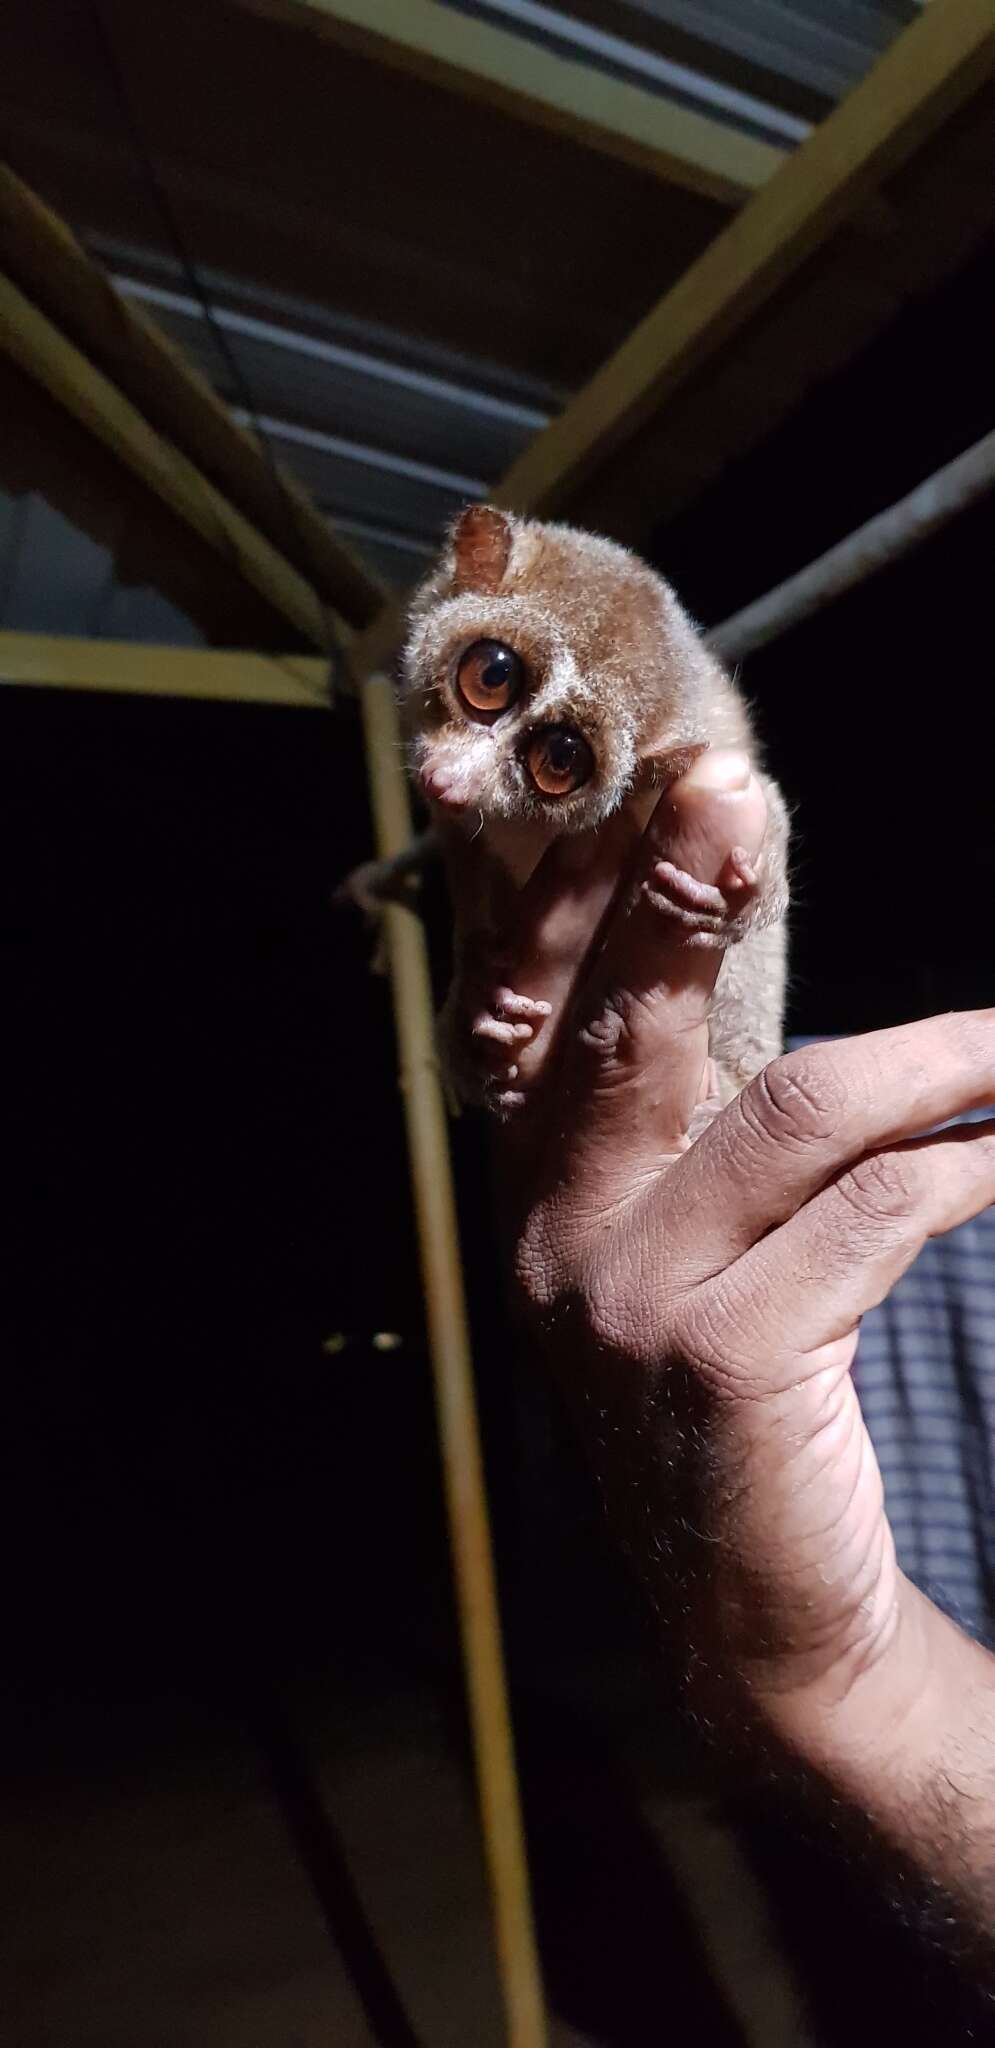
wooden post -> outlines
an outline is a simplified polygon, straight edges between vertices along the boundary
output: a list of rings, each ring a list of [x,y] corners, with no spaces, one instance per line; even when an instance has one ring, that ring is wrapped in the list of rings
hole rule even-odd
[[[384,911],[399,1052],[399,1076],[404,1105],[435,1388],[440,1445],[486,1854],[489,1868],[509,2043],[515,2048],[544,2048],[547,2038],[502,1653],[444,1102],[435,1048],[434,1010],[424,932],[418,915],[404,906],[387,904]],[[412,825],[394,692],[388,677],[378,673],[363,683],[361,700],[371,798],[379,855],[393,856],[411,843]]]

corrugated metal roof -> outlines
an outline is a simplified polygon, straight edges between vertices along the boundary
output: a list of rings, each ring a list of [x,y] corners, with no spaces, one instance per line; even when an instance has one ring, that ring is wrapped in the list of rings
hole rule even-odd
[[[232,407],[239,421],[257,430],[274,459],[294,473],[357,551],[393,587],[404,588],[423,572],[449,519],[468,498],[481,497],[562,402],[562,394],[485,361],[472,361],[405,336],[208,271],[187,279],[178,263],[160,254],[89,239],[122,294],[143,305]],[[40,499],[17,501],[0,496],[0,623],[6,628],[192,643],[201,638],[195,627],[155,592],[117,585],[112,557]]]
[[[257,428],[273,456],[298,476],[333,522],[357,544],[357,550],[394,585],[409,583],[435,550],[444,526],[461,504],[485,493],[561,404],[563,395],[537,380],[525,381],[486,361],[472,361],[406,336],[261,290],[212,271],[186,278],[179,265],[153,253],[93,242],[122,294],[145,306],[228,402],[241,423]]]
[[[543,380],[368,319],[334,303],[334,270],[325,304],[290,296],[227,268],[187,267],[185,254],[86,234],[87,246],[106,266],[122,293],[146,307],[244,421],[257,428],[271,458],[293,471],[361,555],[391,584],[402,588],[419,574],[455,510],[468,499],[483,496],[568,396]],[[916,8],[916,0],[575,0],[571,10],[537,0],[445,0],[446,5],[566,53],[578,62],[633,79],[643,88],[697,106],[714,119],[793,146],[809,129],[796,107],[802,87],[822,109],[860,78]],[[109,564],[71,546],[46,527],[52,554],[45,567],[49,623],[64,614],[80,632],[78,600],[87,559],[92,577],[91,610],[104,632],[149,612],[137,599],[118,600]],[[654,274],[666,252],[668,203],[663,193]],[[28,602],[23,563],[18,572],[17,617]],[[497,332],[492,302],[481,330]],[[3,590],[4,531],[0,524],[0,595]],[[543,289],[537,274],[530,295]]]
[[[783,141],[800,140],[807,124],[790,119],[777,95],[759,100],[744,77],[738,85],[717,77],[708,62],[707,51],[726,54],[773,79],[804,87],[831,105],[861,79],[897,34],[918,12],[918,0],[590,0],[581,10],[543,5],[540,0],[442,0],[455,11],[490,20],[583,61],[709,111],[719,118]],[[668,31],[693,38],[701,50],[700,68],[665,55]]]
[[[843,97],[866,73],[898,33],[918,12],[917,0],[629,0],[643,15],[691,29],[714,45],[784,78],[806,85],[833,102]]]

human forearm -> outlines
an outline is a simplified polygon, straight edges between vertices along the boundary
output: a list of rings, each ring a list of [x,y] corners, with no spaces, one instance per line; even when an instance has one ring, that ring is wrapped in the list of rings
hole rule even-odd
[[[952,1623],[906,1579],[899,1579],[894,1628],[877,1658],[848,1673],[837,1669],[805,1690],[755,1697],[754,1712],[820,1831],[831,1830],[925,1937],[967,1966],[995,1992],[995,1658]]]
[[[550,1364],[562,1379],[621,1540],[643,1580],[701,1725],[716,1728],[718,1752],[767,1771],[780,1808],[793,1784],[823,1836],[833,1833],[954,1952],[995,1983],[985,1945],[995,1917],[995,1666],[898,1572],[879,1471],[851,1375],[861,1316],[887,1294],[926,1242],[995,1202],[995,1120],[949,1128],[965,1111],[995,1102],[995,1011],[942,1017],[781,1057],[720,1112],[713,1081],[708,1022],[718,961],[660,922],[643,881],[661,854],[699,880],[714,884],[733,845],[749,847],[763,827],[756,782],[719,773],[718,757],[671,789],[626,867],[614,914],[605,923],[603,893],[619,854],[602,835],[585,867],[545,866],[523,894],[515,986],[549,995],[548,976],[597,932],[558,1033],[534,1072],[522,1056],[522,1107],[503,1135],[517,1285]]]

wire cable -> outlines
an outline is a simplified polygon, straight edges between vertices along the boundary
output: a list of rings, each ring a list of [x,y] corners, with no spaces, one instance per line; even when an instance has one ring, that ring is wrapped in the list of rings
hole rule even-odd
[[[304,530],[245,373],[222,324],[216,319],[211,297],[189,249],[176,209],[150,149],[134,98],[100,0],[89,0],[89,9],[105,67],[135,155],[170,248],[189,291],[200,306],[219,361],[224,364],[233,391],[268,466],[290,537],[311,564],[312,580],[324,617],[329,668],[326,696],[334,707],[344,674],[344,655],[331,609],[322,596],[309,535]],[[277,655],[266,657],[283,667]]]

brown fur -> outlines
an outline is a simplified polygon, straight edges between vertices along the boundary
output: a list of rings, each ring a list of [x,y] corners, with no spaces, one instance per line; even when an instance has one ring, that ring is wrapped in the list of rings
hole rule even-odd
[[[657,764],[696,744],[736,747],[758,760],[747,707],[727,674],[705,646],[667,583],[619,545],[569,527],[519,519],[489,507],[474,507],[457,520],[439,565],[414,596],[403,670],[403,713],[412,769],[444,776],[463,807],[456,812],[431,803],[454,883],[458,981],[447,1007],[461,1093],[489,1094],[489,1082],[475,1089],[460,1055],[461,975],[469,953],[485,951],[495,861],[521,886],[557,833],[594,828],[626,800],[650,812]],[[786,904],[786,818],[779,790],[766,781],[771,820],[756,899],[738,920],[730,916],[717,935],[693,934],[707,944],[749,938],[735,969],[724,963],[713,1018],[713,1051],[720,1064],[725,1092],[729,1094],[779,1050],[784,978],[784,937],[779,922]],[[492,722],[476,722],[463,708],[455,687],[455,670],[468,645],[483,638],[504,642],[524,660],[529,679],[520,699]],[[581,733],[591,747],[595,767],[589,780],[572,795],[548,800],[534,787],[524,763],[524,743],[535,727],[565,723]]]

